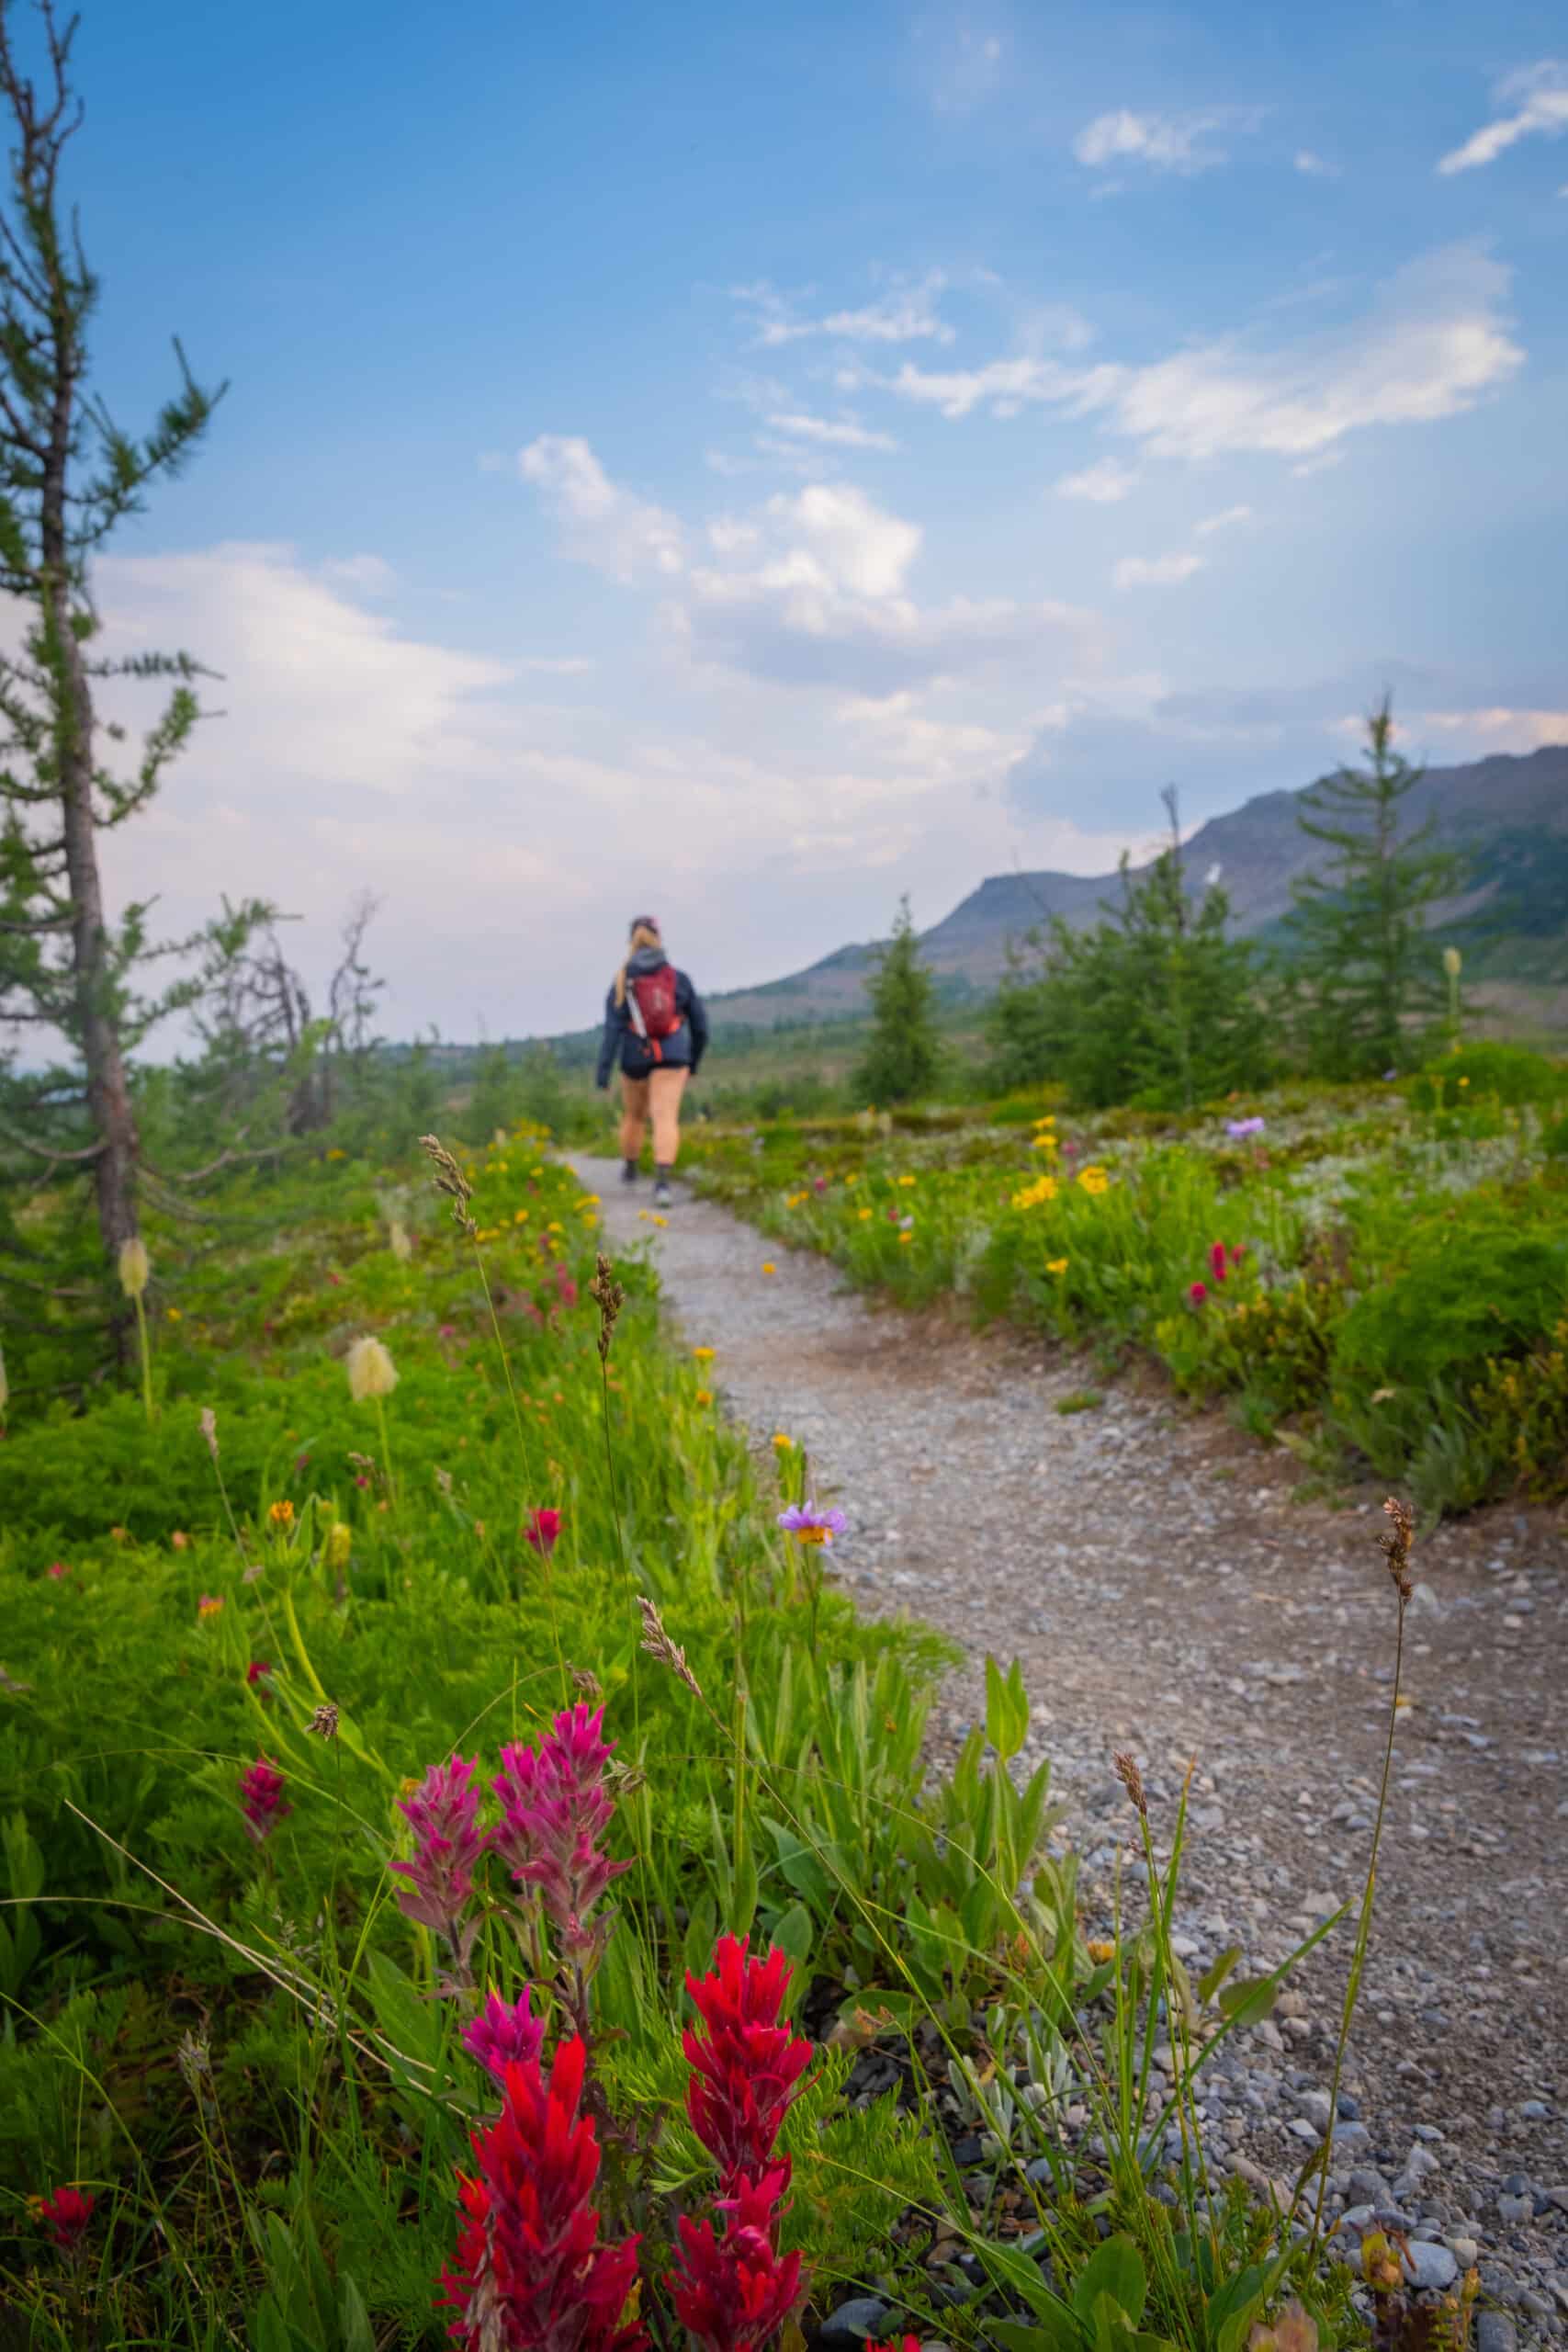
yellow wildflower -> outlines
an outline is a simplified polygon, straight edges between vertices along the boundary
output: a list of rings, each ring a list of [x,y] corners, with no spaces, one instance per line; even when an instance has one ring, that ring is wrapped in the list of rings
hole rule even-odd
[[[704,1388],[696,1391],[694,1395],[694,1402],[700,1407],[711,1406],[713,1402],[713,1392]]]
[[[898,1236],[899,1246],[907,1246],[912,1242],[913,1235],[908,1231],[901,1231]]]
[[[897,1181],[900,1188],[912,1188],[917,1182],[917,1177],[911,1173],[900,1174]]]
[[[773,1447],[782,1453],[793,1450],[794,1441],[788,1434],[775,1431],[772,1441]]]
[[[863,1207],[857,1212],[858,1221],[869,1221],[873,1216],[873,1210],[869,1207]]]
[[[1033,1182],[1012,1195],[1010,1204],[1015,1209],[1027,1210],[1057,1198],[1058,1187],[1056,1179],[1047,1174],[1040,1177]]]
[[[286,1498],[273,1502],[269,1508],[268,1516],[272,1524],[280,1528],[287,1529],[292,1526],[295,1514],[293,1502]]]
[[[1092,1939],[1088,1940],[1086,1948],[1089,1958],[1097,1965],[1115,1959],[1116,1946],[1113,1940]]]
[[[183,1319],[181,1311],[176,1306],[171,1306],[166,1310],[167,1319],[172,1323],[177,1323]]]
[[[776,1272],[776,1265],[772,1261],[763,1261],[761,1271],[764,1276],[773,1275]]]
[[[1055,1152],[1059,1148],[1058,1140],[1053,1133],[1046,1131],[1037,1134],[1032,1140],[1032,1148]]]
[[[517,1225],[525,1224],[529,1219],[529,1211],[525,1208],[521,1208],[514,1213],[513,1222]]]
[[[1069,1261],[1066,1257],[1046,1261],[1045,1271],[1054,1276],[1059,1276],[1066,1271]]]
[[[701,1345],[693,1348],[691,1351],[694,1360],[700,1363],[710,1363],[715,1359],[716,1351],[712,1346]]]
[[[1102,1194],[1109,1189],[1110,1180],[1105,1168],[1091,1162],[1079,1171],[1077,1181],[1080,1187],[1093,1198]]]
[[[198,1618],[208,1619],[220,1612],[224,1605],[223,1598],[203,1594],[198,1600]]]

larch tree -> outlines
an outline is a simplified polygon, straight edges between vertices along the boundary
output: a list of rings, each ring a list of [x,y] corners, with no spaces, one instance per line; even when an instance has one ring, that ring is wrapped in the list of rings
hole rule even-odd
[[[20,62],[15,0],[0,0],[0,106],[11,140],[8,200],[0,201],[0,586],[17,616],[0,649],[0,1036],[28,1036],[42,1054],[65,1057],[41,1074],[6,1070],[1,1144],[6,1157],[91,1177],[103,1252],[111,1264],[138,1231],[139,1145],[126,1057],[152,1018],[166,1008],[138,996],[135,967],[148,952],[145,906],[112,921],[105,905],[99,837],[143,810],[197,720],[197,664],[186,653],[147,653],[115,662],[94,652],[99,624],[91,595],[90,562],[118,525],[140,510],[148,487],[175,473],[202,437],[220,393],[196,382],[175,342],[181,385],[142,439],[114,424],[93,385],[87,334],[99,292],[61,187],[62,157],[84,116],[70,74],[77,18],[62,23],[51,0],[38,0],[39,82]],[[106,765],[107,752],[126,731],[100,715],[99,694],[113,679],[170,680],[169,698],[122,775]]]

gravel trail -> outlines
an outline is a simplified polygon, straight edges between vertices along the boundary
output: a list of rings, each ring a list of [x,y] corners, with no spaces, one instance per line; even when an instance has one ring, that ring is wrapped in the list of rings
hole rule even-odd
[[[1140,1755],[1155,1815],[1168,1818],[1188,1759],[1195,1757],[1192,1837],[1177,1926],[1195,1971],[1234,1939],[1250,1973],[1269,1964],[1362,1882],[1392,1675],[1393,1611],[1373,1499],[1336,1510],[1292,1500],[1293,1464],[1161,1396],[1113,1384],[1096,1407],[1062,1413],[1085,1374],[1035,1339],[867,1304],[824,1259],[790,1250],[682,1189],[664,1227],[649,1221],[648,1186],[623,1190],[615,1162],[579,1159],[585,1185],[601,1195],[611,1245],[651,1240],[669,1313],[686,1344],[712,1344],[725,1408],[766,1444],[782,1429],[810,1448],[818,1499],[839,1501],[851,1519],[833,1566],[863,1609],[915,1613],[962,1642],[971,1659],[949,1679],[932,1719],[936,1746],[956,1740],[982,1711],[984,1654],[1020,1657],[1033,1706],[1030,1764],[1047,1755],[1092,1901],[1129,1826],[1110,1752],[1128,1745]],[[1568,2336],[1568,1546],[1561,1517],[1498,1509],[1447,1529],[1416,1549],[1399,1728],[1371,1958],[1336,2132],[1335,2192],[1352,2231],[1370,2211],[1401,2216],[1434,2287],[1478,2257],[1487,2298],[1479,2352]],[[1326,2123],[1326,2083],[1351,1929],[1347,1924],[1301,1972],[1273,2018],[1245,2037],[1210,2099],[1213,2143],[1247,2179],[1290,2178]]]

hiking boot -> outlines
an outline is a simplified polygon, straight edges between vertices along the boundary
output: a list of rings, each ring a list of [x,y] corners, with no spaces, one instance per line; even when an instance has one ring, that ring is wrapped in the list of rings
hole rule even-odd
[[[625,1185],[633,1185],[637,1180],[637,1167],[636,1162],[630,1159],[624,1160],[620,1182]]]
[[[660,1208],[668,1208],[672,1203],[673,1196],[670,1184],[661,1179],[656,1182],[652,1197],[655,1206]]]

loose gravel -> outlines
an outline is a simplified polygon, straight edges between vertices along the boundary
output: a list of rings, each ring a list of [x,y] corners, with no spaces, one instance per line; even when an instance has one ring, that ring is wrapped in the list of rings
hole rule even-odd
[[[1130,1825],[1111,1751],[1137,1752],[1156,1819],[1170,1819],[1189,1760],[1196,1759],[1177,1945],[1194,1973],[1235,1942],[1247,1974],[1268,1969],[1362,1883],[1392,1684],[1393,1611],[1373,1496],[1338,1509],[1296,1499],[1294,1464],[1160,1395],[1116,1383],[1085,1410],[1083,1368],[1025,1336],[871,1305],[817,1255],[789,1250],[682,1188],[665,1226],[652,1224],[646,1186],[622,1190],[615,1163],[581,1159],[578,1172],[602,1198],[610,1244],[650,1243],[668,1310],[685,1343],[714,1346],[716,1386],[763,1450],[780,1429],[808,1448],[818,1501],[838,1501],[851,1520],[832,1563],[864,1611],[916,1613],[965,1646],[933,1713],[933,1748],[952,1748],[982,1713],[984,1657],[1019,1657],[1033,1703],[1026,1768],[1048,1756],[1090,1908],[1102,1906]],[[1562,1757],[1568,1661],[1568,1543],[1561,1517],[1501,1510],[1477,1514],[1418,1544],[1372,1946],[1334,2130],[1332,2205],[1348,2246],[1374,2216],[1408,2231],[1421,2281],[1438,2290],[1478,2262],[1486,2301],[1481,2352],[1568,2336],[1568,1788]],[[1211,2144],[1221,2165],[1259,2188],[1288,2182],[1329,2126],[1328,2080],[1352,1928],[1348,1922],[1301,1968],[1269,2019],[1232,2041],[1205,2077]]]

